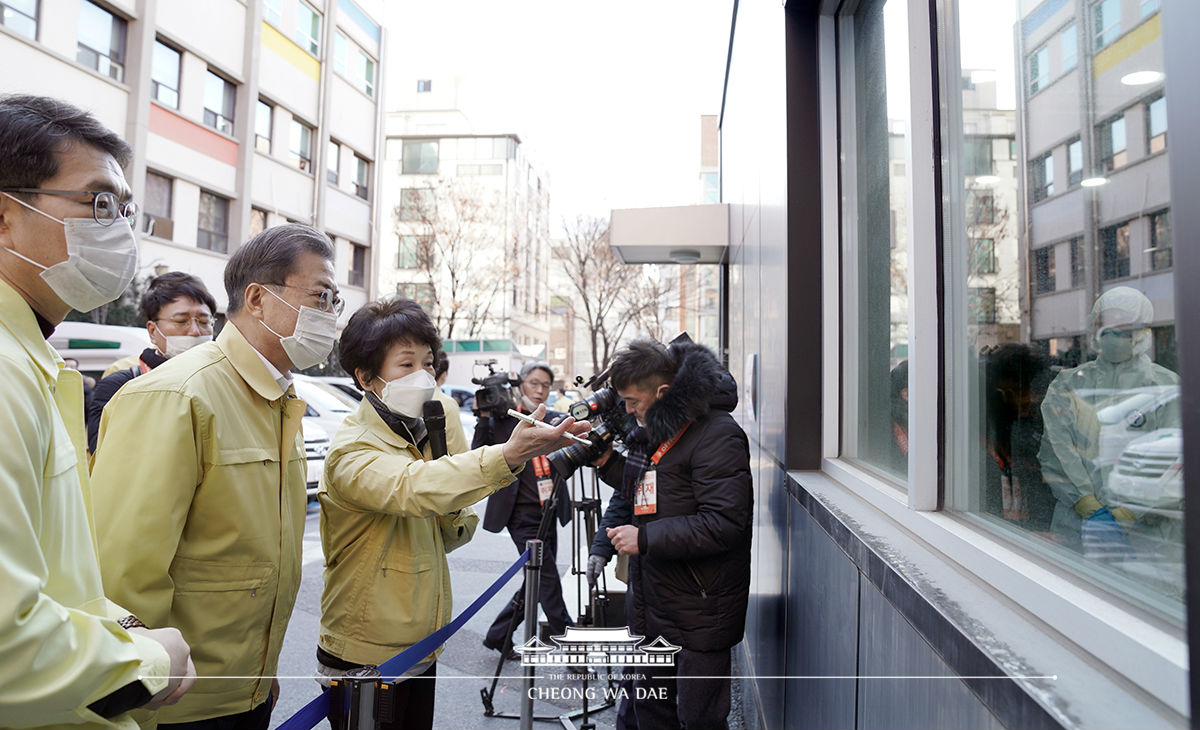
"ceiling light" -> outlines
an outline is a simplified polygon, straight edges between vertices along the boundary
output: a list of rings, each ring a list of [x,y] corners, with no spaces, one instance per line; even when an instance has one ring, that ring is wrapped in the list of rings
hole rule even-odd
[[[1080,185],[1084,187],[1098,187],[1106,184],[1110,181],[1104,177],[1091,177],[1081,181]]]
[[[669,251],[669,257],[674,263],[681,264],[692,264],[696,263],[700,260],[701,256],[699,252],[693,249],[678,249]]]
[[[1133,86],[1147,85],[1160,82],[1165,76],[1162,72],[1156,71],[1137,71],[1124,75],[1120,80],[1123,85]]]

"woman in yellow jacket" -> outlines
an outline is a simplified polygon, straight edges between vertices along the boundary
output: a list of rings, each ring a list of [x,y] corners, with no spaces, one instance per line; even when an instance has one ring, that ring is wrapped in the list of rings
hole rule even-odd
[[[507,443],[468,451],[452,399],[441,397],[452,423],[447,440],[450,455],[432,460],[422,413],[423,404],[437,396],[432,366],[441,341],[429,316],[412,300],[398,298],[367,304],[350,318],[339,343],[340,363],[366,394],[357,411],[346,419],[333,440],[318,495],[321,508],[321,532],[325,561],[321,625],[317,651],[319,675],[336,676],[361,665],[379,665],[449,622],[452,616],[450,578],[445,554],[470,540],[479,518],[469,506],[514,481],[525,461],[570,443],[562,434],[586,432],[589,424],[568,419],[553,428],[520,425]],[[393,691],[393,720],[380,728],[432,728],[437,650],[406,673]]]

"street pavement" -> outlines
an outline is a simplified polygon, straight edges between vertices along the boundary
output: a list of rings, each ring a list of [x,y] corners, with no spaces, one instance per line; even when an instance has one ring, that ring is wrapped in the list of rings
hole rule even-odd
[[[482,647],[482,639],[493,619],[521,584],[522,572],[518,574],[447,642],[438,663],[434,728],[445,730],[519,728],[519,720],[485,716],[480,690],[490,685],[500,654]],[[279,666],[281,696],[273,712],[271,727],[276,727],[318,694],[318,687],[311,677],[314,670],[322,583],[322,556],[319,531],[319,506],[309,503],[304,537],[302,582],[282,650]],[[478,528],[472,541],[447,556],[451,575],[455,616],[491,585],[519,556],[506,531],[495,535]],[[582,708],[582,701],[557,698],[582,695],[582,681],[568,681],[550,672],[542,672],[545,677],[535,683],[540,695],[556,697],[553,701],[537,699],[534,704],[534,716],[555,717]],[[573,617],[578,617],[578,597],[582,588],[586,596],[586,582],[571,575],[572,523],[558,527],[558,566],[563,579],[564,598]],[[521,668],[517,662],[505,662],[494,696],[495,713],[520,714]],[[615,727],[615,707],[591,714],[589,719],[600,730]],[[608,584],[616,589],[624,588],[610,573],[615,561],[609,562]],[[540,727],[568,727],[559,723],[539,722]],[[517,643],[524,641],[524,624],[517,631]],[[474,506],[481,516],[486,508],[486,500]],[[611,489],[600,486],[606,504]],[[581,567],[586,561],[586,546],[582,548]],[[592,683],[592,692],[602,694],[603,690]],[[575,719],[572,726],[581,727],[582,719]],[[329,728],[325,720],[316,728]],[[599,699],[588,702],[594,708]]]

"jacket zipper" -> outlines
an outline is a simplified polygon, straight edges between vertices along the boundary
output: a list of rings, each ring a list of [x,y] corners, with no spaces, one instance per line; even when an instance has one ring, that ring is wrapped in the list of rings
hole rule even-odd
[[[700,589],[700,593],[701,597],[707,599],[707,593],[705,588],[698,575],[690,563],[685,563],[689,572],[697,584]]]

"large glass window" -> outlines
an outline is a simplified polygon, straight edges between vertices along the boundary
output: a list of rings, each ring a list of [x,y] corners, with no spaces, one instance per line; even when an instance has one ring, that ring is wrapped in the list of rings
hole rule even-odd
[[[400,202],[397,209],[397,216],[400,221],[417,222],[427,222],[436,219],[436,191],[431,188],[406,188],[401,191]]]
[[[229,200],[204,190],[200,191],[197,242],[199,248],[223,253],[228,251],[229,217]]]
[[[173,179],[150,171],[146,175],[146,190],[143,198],[142,221],[142,229],[144,233],[169,240],[173,238],[172,206],[173,202]]]
[[[410,269],[422,267],[422,262],[426,262],[431,254],[432,237],[427,235],[401,235],[399,238],[397,254],[395,265],[397,269]]]
[[[205,79],[204,100],[204,123],[226,134],[232,134],[236,99],[236,88],[233,84],[208,69]]]
[[[160,41],[155,41],[153,50],[151,76],[151,89],[153,98],[164,105],[173,108],[178,108],[179,100],[180,52],[173,48],[164,44]]]
[[[374,97],[375,79],[375,61],[369,56],[356,44],[345,37],[342,33],[338,32],[335,36],[334,47],[334,70],[348,80],[357,88],[369,96]]]
[[[356,195],[365,200],[369,198],[369,186],[370,164],[365,158],[355,155],[355,179],[354,186]]]
[[[1160,96],[1146,104],[1147,134],[1147,149],[1150,154],[1164,150],[1167,142],[1167,123],[1165,97]]]
[[[1077,29],[1074,24],[1067,27],[1060,35],[1060,41],[1062,65],[1062,70],[1064,73],[1072,69],[1077,65],[1078,57]]]
[[[339,179],[341,156],[341,147],[339,143],[334,140],[330,139],[327,146],[326,160],[327,174],[327,181],[334,185],[338,184]]]
[[[297,119],[293,118],[291,122],[289,140],[289,162],[301,170],[311,171],[312,146],[313,128]]]
[[[906,191],[910,166],[907,159],[911,126],[908,61],[908,29],[906,3],[902,0],[873,0],[861,3],[853,16],[852,30],[839,43],[849,49],[854,68],[853,93],[843,117],[857,121],[847,130],[845,179],[852,193],[845,197],[844,217],[849,223],[847,261],[848,284],[854,293],[856,317],[848,320],[845,335],[850,378],[846,385],[845,408],[849,414],[843,436],[845,454],[902,485],[908,481],[908,387],[909,309],[908,272],[910,203]],[[988,153],[979,145],[979,168],[989,169]]]
[[[256,111],[255,130],[256,139],[255,144],[256,150],[267,154],[271,153],[271,145],[274,107],[260,99],[257,103]]]
[[[352,286],[364,287],[367,279],[367,247],[355,244],[351,244],[351,255],[350,268],[348,274],[348,284]]]
[[[436,174],[438,170],[438,142],[434,140],[405,140],[403,144],[402,174]]]
[[[118,81],[123,81],[125,58],[126,34],[126,21],[119,17],[87,0],[81,0],[76,61]]]
[[[0,5],[0,23],[11,30],[32,40],[37,40],[38,6],[38,0],[1,0]]]
[[[1031,94],[1035,93],[1046,86],[1049,80],[1049,49],[1044,47],[1031,54],[1029,62],[1029,85]]]
[[[1055,28],[1045,2],[946,0],[950,55],[940,61],[945,300],[945,507],[1070,573],[1177,622],[1182,622],[1183,572],[1182,449],[1178,376],[1174,371],[1175,306],[1171,276],[1149,275],[1172,265],[1165,137],[1155,149],[1160,90],[1120,82],[1129,66],[1091,59],[1121,36],[1120,0],[1055,5],[1091,12],[1092,42],[1071,45],[1077,25]],[[1030,204],[1061,193],[1046,205],[1018,205],[1019,173],[1011,166],[997,164],[990,186],[998,224],[985,236],[994,240],[995,274],[980,275],[977,184],[973,141],[986,124],[1015,130],[1017,159],[1023,159]],[[1071,83],[1042,85],[1030,54],[1022,78],[1021,53],[1053,44],[1060,37],[1065,69],[1073,51],[1087,73]],[[1153,35],[1137,49],[1139,67],[1162,68],[1162,38]],[[1136,140],[1132,163],[1126,140],[1127,129],[1161,154],[1144,158]],[[1054,158],[1065,170],[1066,192],[1054,188]],[[958,81],[969,73],[977,78],[971,87]]]
[[[266,21],[278,27],[282,25],[282,0],[263,0],[263,16]]]

